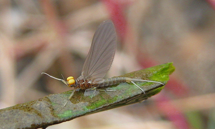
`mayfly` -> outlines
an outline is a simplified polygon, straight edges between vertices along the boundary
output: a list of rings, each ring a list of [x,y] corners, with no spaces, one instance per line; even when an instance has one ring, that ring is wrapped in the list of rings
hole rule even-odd
[[[81,76],[79,76],[76,80],[71,76],[67,78],[67,81],[52,76],[48,74],[43,72],[42,74],[45,74],[54,79],[61,81],[69,87],[74,87],[74,89],[68,99],[71,99],[76,89],[81,89],[85,90],[91,88],[101,88],[119,84],[120,83],[124,83],[124,82],[128,83],[132,83],[145,93],[143,89],[138,86],[135,82],[151,82],[158,83],[163,85],[163,83],[155,81],[138,79],[137,78],[119,77],[104,79],[104,77],[110,68],[113,61],[113,60],[117,46],[117,36],[113,22],[109,20],[107,21],[102,22],[96,31],[93,38],[91,47],[88,54],[82,70]]]

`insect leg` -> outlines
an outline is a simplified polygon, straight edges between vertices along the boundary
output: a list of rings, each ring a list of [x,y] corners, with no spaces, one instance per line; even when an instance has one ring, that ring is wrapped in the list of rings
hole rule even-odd
[[[75,88],[70,95],[68,99],[70,100],[74,94],[75,92]]]
[[[145,91],[139,86],[134,82],[151,82],[160,84],[165,85],[163,83],[156,81],[146,80],[134,78],[126,78],[126,82],[128,83],[132,83],[137,87],[145,94]]]
[[[107,89],[99,89],[99,91],[108,92],[117,91],[109,88],[105,88]]]
[[[145,92],[142,88],[132,81],[130,82],[132,83],[137,87],[145,94]]]
[[[117,91],[112,89],[107,88],[104,90],[108,92]]]
[[[93,95],[96,93],[96,89],[98,88],[94,87],[91,89],[94,90]]]
[[[98,88],[94,87],[91,87],[93,88],[86,89],[84,93],[84,96],[88,96],[93,97],[97,94],[97,90],[96,89]]]
[[[65,107],[70,99],[71,99],[75,92],[75,90],[73,90],[65,104],[62,106]]]

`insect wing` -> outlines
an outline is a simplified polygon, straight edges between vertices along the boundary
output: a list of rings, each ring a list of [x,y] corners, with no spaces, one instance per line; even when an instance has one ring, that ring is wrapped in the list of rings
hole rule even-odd
[[[110,68],[114,57],[117,45],[117,37],[114,25],[113,25],[112,21],[109,20],[107,21],[102,22],[96,31],[93,38],[91,47],[88,54],[82,70],[82,74],[81,75],[83,79],[98,81],[102,80]]]

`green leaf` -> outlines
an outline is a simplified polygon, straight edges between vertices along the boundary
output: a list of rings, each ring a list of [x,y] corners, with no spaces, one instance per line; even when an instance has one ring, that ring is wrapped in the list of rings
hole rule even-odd
[[[18,104],[12,107],[7,108],[0,110],[0,128],[32,128],[47,127],[47,126],[71,120],[77,117],[114,108],[140,102],[160,92],[164,87],[163,85],[157,83],[147,82],[142,83],[137,83],[137,85],[144,89],[145,93],[144,93],[137,87],[132,84],[122,83],[116,86],[109,87],[108,89],[113,91],[108,91],[96,90],[96,92],[89,95],[84,95],[84,91],[76,91],[70,101],[67,100],[72,91],[68,91],[63,93],[56,94],[52,94],[43,98],[33,101],[22,104]],[[175,69],[172,63],[166,63],[161,65],[145,69],[122,75],[122,77],[141,78],[145,80],[149,80],[158,81],[166,84],[169,79],[169,76]],[[62,106],[67,102],[66,106]]]

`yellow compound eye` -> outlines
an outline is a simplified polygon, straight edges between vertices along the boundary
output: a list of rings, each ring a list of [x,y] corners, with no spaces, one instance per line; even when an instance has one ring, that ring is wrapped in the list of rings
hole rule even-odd
[[[75,84],[75,80],[74,77],[71,76],[67,78],[67,82],[70,86],[71,85]]]

